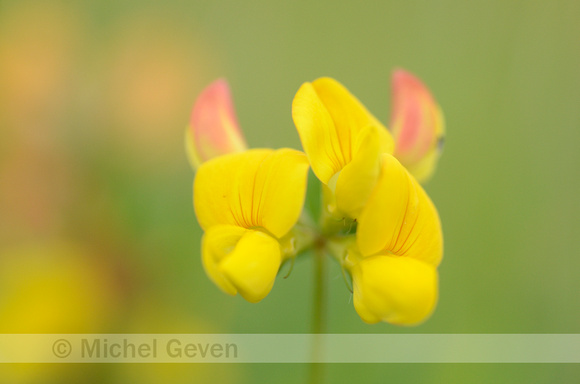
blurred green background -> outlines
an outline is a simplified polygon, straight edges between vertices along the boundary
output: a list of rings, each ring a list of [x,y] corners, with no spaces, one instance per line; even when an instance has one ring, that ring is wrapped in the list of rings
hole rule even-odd
[[[336,265],[329,273],[329,309],[327,330],[331,333],[580,333],[580,177],[580,1],[386,1],[382,2],[310,1],[48,1],[0,1],[0,333],[309,333],[313,268],[308,260],[298,262],[289,279],[278,279],[271,294],[258,305],[222,294],[203,274],[199,252],[201,232],[193,213],[191,190],[193,175],[184,154],[183,131],[196,95],[215,78],[224,76],[230,81],[240,123],[251,147],[301,147],[289,113],[293,96],[301,83],[328,75],[342,82],[380,119],[387,123],[390,111],[390,74],[398,66],[412,71],[428,85],[441,105],[447,120],[446,148],[437,172],[426,188],[439,210],[445,235],[445,257],[440,269],[440,303],[431,319],[417,328],[400,328],[386,324],[365,325],[358,316]],[[0,383],[208,383],[305,382],[308,367],[293,365],[63,365],[0,366]],[[327,382],[525,383],[572,382],[580,380],[579,365],[488,364],[335,365],[326,366]]]

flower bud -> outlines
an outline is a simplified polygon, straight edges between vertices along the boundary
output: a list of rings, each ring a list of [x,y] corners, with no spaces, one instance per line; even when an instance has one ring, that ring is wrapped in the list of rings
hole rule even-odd
[[[247,149],[246,143],[238,124],[234,109],[230,90],[227,81],[223,79],[219,79],[204,89],[197,99],[193,108],[189,125],[186,130],[186,146],[189,159],[195,170],[204,162],[215,157],[230,153],[241,152]]]
[[[444,124],[442,112],[426,86],[418,78],[403,70],[396,70],[392,77],[392,110],[390,126],[395,140],[395,157],[421,182],[426,181],[432,174],[441,151],[444,137]]]

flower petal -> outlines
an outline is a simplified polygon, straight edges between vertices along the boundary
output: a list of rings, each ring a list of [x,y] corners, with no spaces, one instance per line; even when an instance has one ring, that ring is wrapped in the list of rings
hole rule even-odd
[[[390,126],[396,143],[395,150],[395,157],[421,182],[426,181],[432,174],[440,154],[444,136],[444,125],[442,112],[429,91],[421,81],[411,74],[403,70],[398,70],[393,73],[392,88],[393,97],[392,114]]]
[[[394,157],[385,154],[382,158],[381,173],[378,181],[360,217],[357,232],[357,243],[363,255],[368,256],[385,251],[401,256],[407,256],[422,260],[436,266],[441,262],[443,247],[442,233],[439,217],[433,204],[422,188],[417,182]]]
[[[248,301],[254,303],[261,301],[270,292],[272,288],[281,263],[281,255],[280,246],[277,240],[266,234],[258,231],[247,231],[239,241],[234,250],[223,259],[219,265],[220,270],[233,286],[235,286],[242,297]]]
[[[406,223],[401,229],[396,243],[392,250],[394,254],[410,257],[426,262],[436,267],[440,264],[443,256],[443,238],[440,219],[434,204],[420,185],[414,181],[418,199],[417,209],[413,210],[411,205],[407,208]],[[409,224],[414,222],[414,226]]]
[[[297,129],[304,149],[314,172],[320,181],[326,184],[334,174],[341,170],[346,162],[344,158],[335,126],[331,116],[318,96],[312,84],[308,83],[304,83],[300,88],[294,98],[292,106],[292,116]]]
[[[384,321],[399,325],[414,325],[423,321],[431,314],[436,305],[438,294],[438,279],[437,272],[434,266],[412,258],[383,255],[378,255],[363,259],[353,270],[354,305],[357,312],[366,323],[373,323]]]
[[[328,184],[331,178],[353,159],[353,153],[357,150],[358,137],[362,130],[370,126],[378,127],[378,140],[380,152],[392,153],[394,145],[393,140],[389,133],[379,121],[343,86],[335,80],[328,78],[322,78],[310,83],[306,83],[301,86],[296,95],[293,102],[292,113],[303,147],[309,159],[315,174],[324,184]]]
[[[376,186],[368,200],[367,204],[359,219],[357,231],[357,243],[363,256],[369,256],[390,248],[396,240],[401,227],[404,223],[406,210],[410,199],[416,200],[412,192],[408,176],[406,171],[395,158],[389,155],[383,155],[380,176]],[[412,201],[412,205],[416,205],[416,201]]]
[[[219,263],[230,253],[234,250],[238,242],[248,230],[237,226],[225,225],[219,225],[211,228],[206,232],[202,238],[202,262],[205,272],[210,278],[222,291],[231,295],[235,295],[237,291],[236,287],[223,275],[219,268]]]
[[[264,150],[251,150],[238,154],[225,155],[214,159],[202,164],[195,176],[193,188],[193,199],[195,212],[200,225],[206,231],[214,225],[234,225],[242,227],[249,227],[253,225],[246,225],[240,207],[240,198],[237,186],[237,180],[243,171],[249,169],[256,171],[261,161],[271,154],[272,150],[262,149]],[[246,205],[253,203],[249,201]]]
[[[389,132],[364,106],[358,99],[354,96],[341,84],[337,81],[331,78],[319,78],[312,83],[313,87],[332,118],[334,122],[341,149],[347,162],[351,161],[352,157],[357,145],[357,138],[363,129],[369,126],[374,126],[378,128],[378,139],[381,153],[393,153],[394,142]]]
[[[228,84],[224,79],[220,79],[205,88],[196,101],[191,115],[190,124],[186,132],[186,147],[188,155],[194,169],[198,168],[203,162],[215,157],[225,154],[239,152],[246,150],[247,146],[238,124],[234,109],[230,90]]]
[[[202,260],[205,271],[212,281],[224,292],[233,295],[238,293],[247,300],[251,302],[257,302],[263,299],[270,291],[281,263],[281,254],[279,242],[269,235],[262,232],[229,225],[218,225],[211,228],[205,233],[202,242]]]
[[[226,155],[204,163],[197,172],[194,183],[194,208],[201,227],[205,230],[215,225],[234,225],[246,228],[262,227],[278,238],[286,234],[296,222],[300,216],[305,197],[308,167],[306,156],[302,153],[291,149],[270,150],[266,149],[253,149],[242,153]]]
[[[279,149],[266,159],[256,176],[256,182],[254,192],[254,217],[258,220],[259,226],[263,227],[279,238],[288,233],[298,220],[301,214],[306,193],[309,164],[304,153],[290,149]]]
[[[357,138],[352,161],[345,166],[339,174],[335,190],[337,207],[339,211],[344,213],[351,218],[358,218],[362,211],[371,193],[377,182],[380,168],[380,161],[379,128],[372,126],[362,129]]]

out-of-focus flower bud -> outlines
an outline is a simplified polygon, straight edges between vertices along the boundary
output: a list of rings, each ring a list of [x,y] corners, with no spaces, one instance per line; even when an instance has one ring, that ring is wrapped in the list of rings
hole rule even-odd
[[[418,181],[423,182],[430,178],[434,170],[441,151],[444,138],[444,122],[442,112],[426,86],[417,78],[408,72],[400,69],[394,72],[392,78],[392,110],[390,127],[395,140],[395,156],[415,177]]]
[[[247,147],[246,143],[238,124],[234,109],[229,85],[225,79],[219,79],[207,87],[199,96],[194,105],[189,125],[186,130],[186,146],[189,159],[194,169],[198,168],[202,163],[212,158],[226,154],[245,151]]]

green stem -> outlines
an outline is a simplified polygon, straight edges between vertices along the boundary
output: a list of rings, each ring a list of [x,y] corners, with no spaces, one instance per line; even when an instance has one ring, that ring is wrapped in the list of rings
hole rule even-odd
[[[323,244],[318,244],[315,250],[314,287],[314,303],[312,314],[312,333],[318,335],[325,333],[326,315],[325,291],[326,281],[326,257]],[[323,364],[314,362],[310,366],[310,383],[315,384],[319,384],[323,382]],[[320,361],[322,348],[322,338],[319,336],[314,336],[312,354],[312,361]]]
[[[315,284],[313,318],[312,332],[316,334],[324,333],[325,319],[325,285],[326,275],[325,271],[326,263],[324,251],[321,249],[317,249],[315,260]]]

